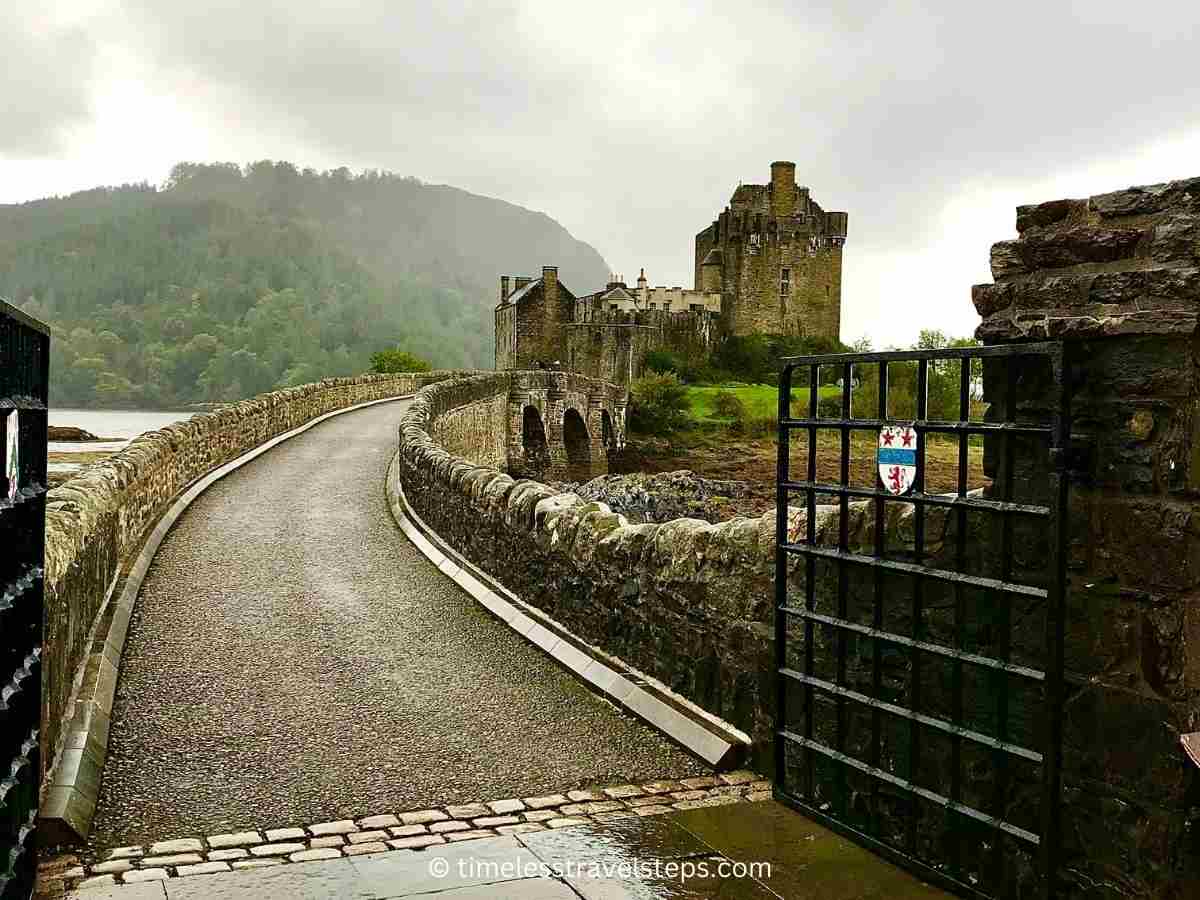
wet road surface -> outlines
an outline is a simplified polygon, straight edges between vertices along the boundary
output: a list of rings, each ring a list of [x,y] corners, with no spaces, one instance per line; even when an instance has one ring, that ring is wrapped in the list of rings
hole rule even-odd
[[[211,486],[190,506],[162,545],[141,589],[123,656],[99,806],[89,844],[94,848],[256,827],[272,828],[469,801],[538,795],[591,784],[703,774],[707,766],[595,695],[461,592],[406,541],[386,508],[383,486],[405,400],[340,415],[277,447]]]
[[[309,900],[393,900],[400,898],[451,900],[950,900],[950,896],[775,802],[758,802],[691,810],[652,817],[439,845],[420,851],[407,850],[268,868],[78,891],[71,900],[258,900],[281,897]]]

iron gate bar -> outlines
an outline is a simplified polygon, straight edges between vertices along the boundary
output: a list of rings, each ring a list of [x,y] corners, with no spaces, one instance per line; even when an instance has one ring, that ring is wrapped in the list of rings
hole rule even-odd
[[[1051,436],[1054,430],[1049,427],[976,422],[951,422],[935,420],[925,421],[917,420],[923,431],[933,433],[948,433],[1010,434],[1037,436]],[[787,419],[779,423],[782,428],[808,428],[829,429],[838,428],[854,430],[877,431],[885,425],[900,424],[899,419],[880,419],[819,417],[814,415],[806,418]]]
[[[906,500],[918,499],[929,505],[950,508],[977,508],[983,510],[1038,516],[1051,516],[1052,510],[1047,506],[1021,504],[971,498],[961,495],[930,494],[911,491],[905,495]],[[846,487],[834,483],[798,481],[789,480],[781,486],[791,490],[812,490],[822,494],[843,494],[864,499],[876,498],[889,499],[894,496],[874,488]]]
[[[799,745],[803,745],[828,757],[872,776],[879,780],[904,789],[933,803],[995,828],[1034,845],[1042,843],[1040,836],[968,806],[954,803],[947,797],[880,769],[876,769],[861,761],[784,730],[781,735]],[[934,870],[934,874],[945,875]]]
[[[926,568],[918,564],[840,551],[834,548],[789,543],[780,545],[783,550],[808,556],[826,558],[916,576],[922,576],[953,583],[957,582],[967,585],[1004,593],[1041,599],[1049,596],[1046,589],[979,576],[967,575],[949,570]]]
[[[852,631],[876,639],[937,654],[953,660],[970,663],[978,666],[1001,670],[1009,674],[1040,682],[1045,681],[1045,673],[1036,669],[998,661],[992,658],[969,653],[942,645],[918,640],[902,635],[887,632],[877,627],[863,625],[855,622],[804,610],[788,606],[781,610],[790,615],[808,618],[816,622]]]
[[[981,745],[1027,759],[1038,764],[1042,761],[1042,754],[1002,740],[950,723],[938,718],[915,712],[908,708],[873,698],[843,686],[787,668],[780,673],[798,682],[812,685],[827,693],[854,701],[904,719],[934,728],[947,734],[965,737]]]
[[[1070,437],[1069,401],[1060,342],[787,358],[779,381],[777,482],[776,625],[777,695],[776,792],[779,799],[926,878],[965,895],[990,898],[993,886],[1005,893],[1010,885],[1001,839],[986,843],[979,876],[990,875],[991,884],[972,883],[961,867],[961,832],[953,826],[953,815],[961,815],[1038,848],[1042,897],[1053,897],[1057,859],[1061,756],[1063,656],[1067,483],[1065,464]],[[917,362],[916,433],[916,474],[909,495],[894,494],[849,485],[850,434],[901,422],[888,414],[889,362]],[[981,589],[993,595],[1045,599],[1045,672],[1011,662],[1012,617],[1009,603],[1001,599],[992,615],[1000,635],[994,658],[965,650],[965,588]],[[1044,587],[1013,581],[1012,516],[1047,518],[1052,537]],[[1048,426],[1017,423],[1017,358],[1039,357],[1049,361],[1057,403]],[[1042,752],[1018,745],[1009,736],[1008,676],[1016,676],[1042,686],[1046,721]],[[1048,444],[1050,505],[1013,502],[1014,447],[1018,437],[1041,438]],[[1004,820],[1012,756],[1040,765],[1042,772],[1040,835]],[[965,574],[967,512],[972,509],[1002,518],[1000,578]],[[1004,358],[1007,389],[999,422],[970,420],[972,362],[988,358]],[[992,486],[1002,494],[999,500],[968,497],[969,439],[976,434],[999,438],[1003,470]],[[963,803],[962,741],[987,747],[996,771],[991,800],[995,815]],[[996,736],[963,726],[964,665],[984,667],[995,692]],[[957,488],[951,496],[925,493],[926,435],[953,434],[957,443]],[[924,728],[950,735],[951,768],[949,797],[920,786],[916,779]],[[951,708],[948,720],[921,713],[922,654],[931,654],[951,660]],[[955,525],[954,571],[926,565],[925,506],[953,509]],[[928,578],[954,587],[952,644],[933,643],[924,635],[924,583]],[[929,420],[928,393],[930,365],[958,360],[958,421]],[[912,636],[884,630],[884,575],[888,571],[912,577]],[[950,862],[921,857],[917,841],[918,798],[945,809]],[[913,506],[913,563],[885,558],[884,507],[891,501]],[[908,706],[882,700],[881,643],[908,647],[910,664]],[[881,767],[881,726],[883,714],[909,721],[906,778]],[[875,519],[873,556],[848,551],[848,506],[850,497],[872,501]],[[909,796],[903,841],[894,844],[882,835],[878,785],[898,786]],[[853,632],[872,639],[871,696],[850,688],[846,680],[847,637]],[[878,419],[851,417],[854,368],[872,364],[879,366]],[[853,566],[874,570],[871,626],[848,619],[848,568]],[[852,702],[871,711],[870,763],[845,753],[847,707]],[[846,814],[846,774],[851,768],[871,776],[871,804],[866,832]],[[816,481],[817,432],[838,430],[841,459],[837,484]],[[837,565],[837,616],[815,611],[815,560],[828,559]],[[839,518],[837,549],[816,546],[816,494],[836,496]],[[815,624],[835,628],[836,672],[832,681],[813,676]],[[841,418],[817,415],[821,367],[841,369]],[[815,691],[832,698],[837,716],[833,747],[814,739]],[[804,555],[805,593],[803,608],[788,605],[787,558],[794,553]],[[818,804],[813,778],[815,754],[837,763],[830,802]],[[808,431],[806,480],[790,480],[790,431]],[[805,493],[806,526],[803,540],[789,541],[788,499],[796,490]],[[804,640],[803,673],[787,663],[788,620],[803,619]],[[792,375],[796,369],[808,369],[808,416],[792,417]],[[804,734],[798,734],[787,723],[789,681],[803,687]],[[800,793],[794,792],[787,771],[787,745],[803,747]]]

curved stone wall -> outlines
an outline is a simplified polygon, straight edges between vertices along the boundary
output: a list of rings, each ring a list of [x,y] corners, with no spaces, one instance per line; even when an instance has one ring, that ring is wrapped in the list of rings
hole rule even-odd
[[[586,502],[573,493],[560,493],[535,480],[513,478],[496,467],[488,436],[503,429],[494,421],[489,429],[480,411],[492,396],[495,414],[514,383],[536,391],[554,377],[550,372],[495,373],[446,381],[421,390],[400,422],[399,477],[409,503],[450,545],[526,601],[543,610],[583,639],[615,655],[752,736],[756,764],[769,769],[774,705],[774,513],[715,524],[687,518],[660,524],[632,524],[601,502]],[[873,526],[866,504],[851,504],[850,546],[866,548],[873,542]],[[911,516],[892,515],[888,524],[889,545],[899,551],[912,544]],[[945,516],[929,511],[926,544],[934,554],[946,525]],[[837,544],[836,508],[820,507],[818,532]],[[803,528],[805,512],[794,508],[790,527]],[[577,389],[596,391],[588,379],[579,379]]]
[[[124,630],[129,621],[112,622],[112,592],[137,555],[147,535],[175,497],[198,478],[275,437],[296,428],[325,413],[368,401],[410,394],[425,385],[464,373],[435,372],[333,379],[266,394],[141,435],[119,452],[49,492],[46,515],[43,746],[47,766],[53,758],[59,768],[84,767],[86,754],[103,756],[103,747],[76,746],[75,734],[105,735],[120,660],[104,647],[109,625]]]

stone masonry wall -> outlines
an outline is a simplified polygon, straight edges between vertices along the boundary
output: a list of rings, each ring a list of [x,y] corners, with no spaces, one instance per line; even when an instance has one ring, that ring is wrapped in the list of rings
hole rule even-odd
[[[1093,455],[1084,478],[1072,482],[1066,661],[1070,678],[1064,716],[1064,774],[1066,798],[1081,811],[1064,822],[1064,844],[1072,882],[1089,896],[1187,897],[1200,895],[1200,812],[1200,779],[1180,747],[1180,735],[1200,730],[1200,387],[1196,334],[1200,314],[1200,178],[1018,208],[1018,239],[995,244],[990,255],[995,283],[974,287],[973,300],[983,320],[977,334],[988,343],[1064,339],[1073,385],[1073,431],[1090,437]],[[1002,395],[1002,381],[985,370],[985,394]]]
[[[633,526],[603,503],[585,501],[573,493],[559,493],[540,482],[513,477],[445,447],[434,435],[446,432],[438,420],[452,415],[459,403],[478,404],[479,393],[507,394],[513,375],[501,373],[439,383],[420,391],[400,424],[400,481],[410,504],[453,547],[518,594],[591,642],[616,655],[750,734],[755,740],[755,762],[765,772],[770,766],[774,701],[773,610],[774,514],[713,524],[694,519]],[[911,514],[896,509],[886,525],[890,546],[899,553],[912,548]],[[873,539],[873,524],[863,503],[851,505],[851,545],[865,548]],[[819,506],[818,532],[823,543],[837,542],[837,510]],[[946,520],[933,514],[927,524],[930,551],[942,544]],[[548,373],[518,373],[525,390],[540,388],[553,377]],[[793,509],[790,526],[794,533],[804,529],[805,511]],[[791,568],[795,589],[801,590],[803,576],[798,559]],[[822,579],[832,594],[833,580]]]
[[[447,411],[434,422],[434,439],[452,452],[471,458],[480,464],[503,469],[507,467],[509,449],[505,428],[501,427],[507,414],[507,394],[494,392],[489,383],[473,385],[480,396]]]
[[[89,468],[49,493],[46,520],[45,605],[43,674],[43,757],[48,765],[57,754],[64,724],[76,711],[68,706],[81,663],[91,651],[92,628],[109,589],[119,572],[135,558],[147,533],[175,497],[194,480],[251,449],[322,414],[365,401],[403,395],[456,373],[435,372],[415,375],[379,375],[334,379],[266,394],[139,436],[120,452]],[[111,660],[113,683],[119,660]]]

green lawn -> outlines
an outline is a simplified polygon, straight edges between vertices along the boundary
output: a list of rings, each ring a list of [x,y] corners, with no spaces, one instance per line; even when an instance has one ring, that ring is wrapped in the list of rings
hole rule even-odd
[[[714,415],[713,398],[720,391],[731,392],[743,402],[749,419],[775,418],[777,411],[778,394],[776,385],[729,383],[722,385],[688,385],[687,390],[694,420],[701,423],[728,423],[728,419]],[[840,389],[833,384],[820,387],[821,398],[840,396]],[[807,396],[807,388],[793,388],[793,397]]]

